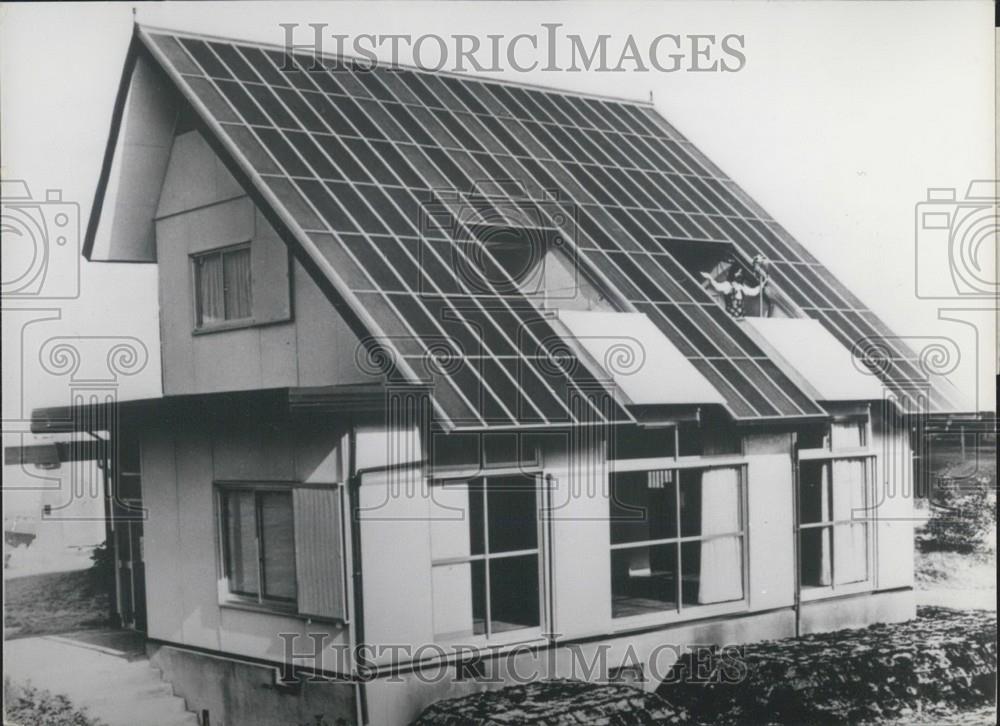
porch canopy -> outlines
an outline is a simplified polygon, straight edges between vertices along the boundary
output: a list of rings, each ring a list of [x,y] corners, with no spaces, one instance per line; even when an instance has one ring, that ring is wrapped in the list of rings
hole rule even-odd
[[[365,384],[325,387],[289,388],[126,400],[110,400],[82,402],[74,405],[40,408],[33,410],[30,430],[32,434],[65,436],[79,434],[93,434],[96,438],[53,441],[4,447],[4,463],[8,465],[30,464],[53,467],[65,462],[102,459],[111,454],[107,438],[99,435],[127,428],[139,421],[160,420],[182,427],[184,420],[194,420],[207,415],[223,414],[231,416],[267,416],[277,412],[311,414],[369,412],[382,410],[386,393],[381,386]]]

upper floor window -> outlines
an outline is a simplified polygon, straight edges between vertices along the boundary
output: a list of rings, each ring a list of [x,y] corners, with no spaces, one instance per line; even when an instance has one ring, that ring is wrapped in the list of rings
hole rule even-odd
[[[196,322],[198,328],[206,328],[232,322],[250,322],[253,317],[253,301],[251,255],[250,242],[238,245],[197,254],[191,257],[194,265]]]
[[[475,245],[468,245],[467,254],[475,268],[469,276],[473,287],[483,287],[492,292],[523,295],[539,308],[553,310],[569,310],[614,312],[618,309],[605,294],[585,275],[575,253],[565,241],[561,231],[553,228],[537,228],[481,225],[475,228],[476,235],[488,257]]]

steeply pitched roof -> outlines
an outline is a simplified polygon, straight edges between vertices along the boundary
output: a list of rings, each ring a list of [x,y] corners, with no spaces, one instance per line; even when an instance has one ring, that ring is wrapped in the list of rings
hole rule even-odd
[[[434,380],[436,406],[446,425],[469,428],[631,420],[624,407],[601,400],[604,387],[560,342],[546,318],[521,296],[481,243],[482,232],[514,225],[566,250],[586,276],[599,280],[625,310],[643,312],[724,397],[726,410],[738,420],[815,418],[827,412],[765,355],[744,326],[731,319],[676,257],[669,241],[730,244],[746,259],[760,253],[770,260],[773,284],[805,314],[820,321],[845,347],[878,346],[877,373],[896,394],[913,399],[929,395],[933,408],[956,408],[948,389],[930,388],[914,353],[892,336],[884,324],[739,188],[648,105],[402,68],[360,67],[354,61],[329,58],[314,67],[314,59],[252,44],[138,27],[137,38],[194,109],[219,152],[297,246],[300,260],[329,283],[323,288],[371,334],[405,380]],[[84,250],[93,246],[93,221]]]

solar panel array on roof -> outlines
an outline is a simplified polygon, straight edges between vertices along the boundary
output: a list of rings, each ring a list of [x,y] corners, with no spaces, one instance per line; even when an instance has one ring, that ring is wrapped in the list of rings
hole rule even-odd
[[[475,233],[484,226],[506,226],[535,218],[536,233],[559,236],[557,227],[537,216],[530,200],[514,200],[499,207],[484,196],[468,194],[472,183],[462,179],[463,196],[441,194],[444,175],[460,173],[448,165],[445,151],[423,136],[421,147],[392,122],[366,89],[379,87],[373,75],[349,71],[301,70],[273,51],[157,34],[156,43],[266,185],[326,259],[380,331],[376,346],[415,380],[433,382],[435,401],[447,422],[456,427],[512,426],[631,421],[631,415],[610,399],[608,389],[567,351],[545,317],[525,298],[494,263]],[[427,118],[405,120],[401,104],[392,116],[415,131],[433,127]]]
[[[884,325],[800,245],[650,107],[401,68],[360,68],[348,61],[297,56],[249,45],[152,32],[146,42],[192,97],[197,98],[259,178],[326,258],[388,339],[388,346],[412,369],[427,370],[427,358],[444,357],[442,366],[430,365],[437,402],[456,425],[502,425],[576,422],[582,417],[569,398],[582,395],[588,420],[629,420],[629,414],[618,406],[594,403],[590,393],[603,387],[559,342],[548,322],[522,295],[482,243],[476,227],[521,224],[572,241],[582,267],[611,284],[628,307],[643,312],[722,394],[729,411],[737,420],[821,416],[826,412],[773,364],[738,323],[728,317],[674,253],[669,241],[729,243],[747,257],[760,253],[771,261],[773,283],[805,313],[819,320],[848,348],[859,340],[891,337]],[[886,383],[901,390],[924,379],[914,352],[890,338],[880,370]],[[513,180],[517,192],[497,181]]]

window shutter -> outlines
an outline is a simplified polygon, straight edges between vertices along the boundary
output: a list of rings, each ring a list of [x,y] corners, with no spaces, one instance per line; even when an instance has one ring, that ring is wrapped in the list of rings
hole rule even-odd
[[[289,265],[289,252],[287,247],[258,212],[256,223],[257,232],[251,244],[252,308],[254,322],[260,324],[290,320],[292,316],[290,296]]]
[[[302,615],[343,620],[347,619],[345,584],[342,507],[343,488],[339,486],[294,487],[295,546],[298,592],[298,610]]]

